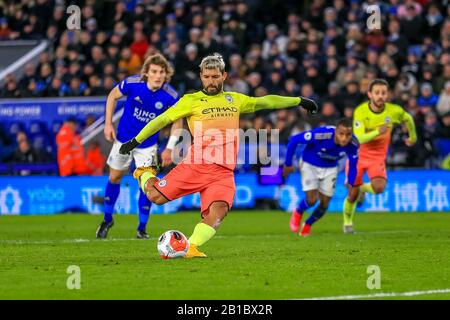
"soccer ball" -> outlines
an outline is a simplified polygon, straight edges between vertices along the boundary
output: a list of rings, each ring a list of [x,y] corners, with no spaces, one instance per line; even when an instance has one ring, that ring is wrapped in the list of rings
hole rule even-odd
[[[170,230],[165,232],[160,236],[157,244],[157,248],[160,255],[163,259],[181,258],[185,256],[187,252],[189,247],[189,243],[185,235],[181,232],[177,230]]]

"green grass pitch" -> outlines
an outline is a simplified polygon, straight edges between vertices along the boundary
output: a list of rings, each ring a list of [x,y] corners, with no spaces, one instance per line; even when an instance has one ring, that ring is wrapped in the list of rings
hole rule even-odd
[[[0,216],[0,299],[292,299],[411,292],[444,289],[448,292],[407,297],[401,296],[383,297],[387,299],[450,299],[450,213],[360,213],[355,216],[355,228],[359,233],[345,236],[341,229],[341,214],[329,213],[313,227],[313,233],[310,237],[302,238],[290,232],[288,225],[289,213],[277,211],[235,211],[229,213],[215,237],[201,248],[209,258],[164,260],[159,257],[156,248],[157,237],[166,230],[177,229],[189,236],[199,219],[199,213],[184,213],[151,216],[149,223],[150,240],[134,240],[137,216],[115,215],[115,224],[107,240],[94,240],[96,228],[102,217],[82,214],[46,216]],[[68,290],[66,284],[68,277],[67,268],[72,265],[80,266],[81,273],[81,290]],[[366,272],[369,265],[379,266],[381,271],[381,289],[367,289],[367,279],[373,274]]]

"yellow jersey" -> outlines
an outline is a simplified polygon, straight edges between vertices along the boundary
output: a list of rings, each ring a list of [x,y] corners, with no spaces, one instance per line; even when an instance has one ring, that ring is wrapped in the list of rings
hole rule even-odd
[[[288,97],[273,95],[269,95],[261,97],[250,97],[240,93],[232,92],[221,92],[212,96],[200,91],[192,94],[186,94],[174,105],[166,111],[148,123],[135,138],[139,144],[165,126],[181,118],[186,118],[191,133],[194,139],[183,162],[198,164],[209,164],[214,163],[225,167],[231,170],[235,167],[239,142],[239,114],[244,113],[253,113],[259,110],[272,109],[270,110],[299,106],[302,97]]]
[[[355,110],[353,121],[353,130],[360,143],[360,158],[386,158],[387,153],[391,138],[391,133],[394,125],[405,122],[407,124],[410,138],[414,143],[416,140],[416,136],[414,122],[410,114],[408,113],[399,105],[387,102],[384,105],[384,110],[378,113],[373,111],[369,105],[369,101],[366,101],[358,106]],[[389,127],[387,132],[383,134],[378,134],[378,128],[386,123]]]

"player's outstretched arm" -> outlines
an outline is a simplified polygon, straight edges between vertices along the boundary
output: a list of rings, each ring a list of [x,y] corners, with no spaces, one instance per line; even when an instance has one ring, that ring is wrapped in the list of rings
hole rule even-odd
[[[300,106],[307,110],[309,114],[316,114],[319,108],[316,103],[312,100],[307,98],[301,97],[291,97],[275,95],[266,95],[266,96],[254,98],[247,97],[247,101],[243,105],[241,109],[241,113],[251,113],[262,110],[272,109],[279,109]]]
[[[105,124],[104,133],[106,140],[112,142],[116,137],[116,136],[112,120],[114,111],[117,104],[117,102],[123,95],[118,86],[117,86],[112,89],[108,95],[106,104],[105,117]]]
[[[125,143],[120,147],[119,153],[124,154],[129,154],[131,151],[148,138],[169,124],[174,122],[179,119],[187,116],[191,113],[192,109],[191,108],[190,99],[186,99],[182,98],[172,107],[152,120],[140,131],[136,137]]]

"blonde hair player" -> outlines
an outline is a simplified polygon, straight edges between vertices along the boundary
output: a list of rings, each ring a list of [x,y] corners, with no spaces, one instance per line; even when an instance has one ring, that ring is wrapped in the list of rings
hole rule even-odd
[[[314,101],[301,97],[288,97],[272,95],[257,98],[234,92],[224,92],[223,87],[227,74],[224,61],[221,55],[216,53],[203,58],[200,65],[200,76],[203,87],[201,91],[183,96],[176,105],[159,116],[151,122],[134,138],[121,146],[120,153],[127,154],[144,142],[150,136],[165,126],[181,118],[186,118],[194,140],[185,158],[170,172],[161,181],[155,176],[156,172],[153,168],[140,167],[135,170],[134,177],[139,180],[140,185],[150,201],[157,204],[163,204],[167,202],[192,193],[200,192],[201,206],[201,221],[195,227],[189,240],[190,246],[185,258],[206,257],[198,248],[211,239],[232,206],[235,193],[234,171],[238,147],[238,136],[229,132],[239,129],[239,118],[241,113],[252,113],[265,109],[276,109],[300,106],[306,109],[310,113],[317,113],[318,107]],[[210,157],[205,155],[215,155]]]

